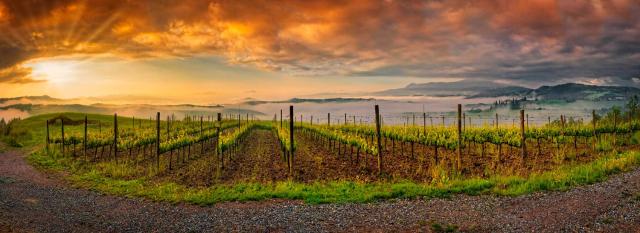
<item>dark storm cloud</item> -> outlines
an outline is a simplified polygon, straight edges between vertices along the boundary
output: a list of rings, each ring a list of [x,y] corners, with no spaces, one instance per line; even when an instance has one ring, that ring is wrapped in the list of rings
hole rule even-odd
[[[33,52],[23,50],[23,48],[17,47],[13,47],[12,45],[4,44],[0,43],[0,54],[3,54],[0,57],[0,69],[13,66],[19,63],[28,59],[33,56]]]
[[[302,75],[447,77],[513,81],[532,85],[560,80],[570,80],[637,85],[633,80],[640,77],[637,61],[640,57],[640,2],[634,0],[556,1],[552,0],[404,1],[295,1],[167,0],[163,1],[147,0],[0,0],[0,68],[6,74],[25,74],[20,67],[29,60],[64,55],[87,55],[105,53],[128,58],[210,56],[223,56],[232,64],[248,65],[287,74]],[[0,80],[29,80],[27,74],[22,78],[5,78]]]

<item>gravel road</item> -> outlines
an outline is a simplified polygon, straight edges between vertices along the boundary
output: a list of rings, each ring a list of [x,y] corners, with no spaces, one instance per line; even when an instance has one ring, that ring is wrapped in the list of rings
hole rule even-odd
[[[448,199],[412,200],[395,200],[366,204],[346,204],[306,205],[297,201],[272,200],[260,202],[238,203],[225,203],[204,207],[182,204],[159,203],[141,199],[106,196],[95,192],[71,188],[56,177],[50,177],[36,170],[26,163],[21,152],[10,151],[0,154],[0,232],[254,232],[431,232],[437,223],[444,227],[449,226],[463,232],[640,232],[640,169],[614,176],[606,182],[576,188],[566,192],[546,192],[518,197],[474,196],[458,195]]]

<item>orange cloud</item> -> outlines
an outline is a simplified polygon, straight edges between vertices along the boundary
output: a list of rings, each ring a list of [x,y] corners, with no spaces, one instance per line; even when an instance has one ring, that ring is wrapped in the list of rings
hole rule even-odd
[[[0,2],[0,24],[4,24],[8,22],[9,18],[9,13],[4,4]]]
[[[15,66],[1,70],[0,71],[0,83],[13,83],[22,84],[39,82],[43,82],[43,80],[37,80],[32,78],[31,75],[32,69],[28,67],[20,66]]]
[[[302,75],[350,74],[430,76],[491,76],[485,71],[513,61],[525,63],[547,60],[590,59],[590,54],[607,54],[614,56],[624,48],[637,46],[638,42],[623,40],[605,46],[606,38],[640,38],[640,21],[634,12],[640,8],[640,3],[631,0],[571,1],[539,0],[421,1],[293,1],[173,0],[165,1],[143,0],[134,1],[118,0],[42,0],[38,1],[0,0],[0,51],[3,55],[0,59],[0,70],[16,66],[30,59],[73,54],[87,55],[105,53],[131,58],[158,57],[183,57],[203,55],[225,56],[230,63],[256,66],[264,69]]]

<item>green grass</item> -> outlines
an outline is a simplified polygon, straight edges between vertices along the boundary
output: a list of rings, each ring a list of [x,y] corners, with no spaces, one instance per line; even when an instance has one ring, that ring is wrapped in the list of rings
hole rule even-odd
[[[20,142],[26,146],[36,147],[28,157],[28,161],[35,166],[47,170],[64,172],[74,186],[98,191],[103,193],[135,197],[142,197],[154,200],[172,202],[184,202],[202,205],[207,205],[229,201],[255,201],[275,198],[303,200],[307,203],[359,203],[396,198],[414,198],[419,197],[442,198],[457,194],[479,195],[486,194],[513,196],[548,190],[566,190],[577,185],[590,184],[605,180],[609,175],[627,171],[640,165],[640,152],[611,153],[586,164],[564,165],[550,171],[532,174],[527,177],[513,176],[494,176],[486,179],[474,178],[452,178],[433,184],[417,183],[410,181],[384,181],[369,183],[346,181],[317,182],[308,184],[291,181],[268,183],[240,183],[232,185],[220,185],[204,188],[188,187],[171,182],[152,182],[150,178],[125,179],[132,171],[122,168],[105,165],[101,167],[58,155],[47,155],[43,149],[37,149],[44,140],[44,120],[60,114],[49,114],[29,118],[19,123],[17,128],[30,129],[31,135]],[[113,116],[90,115],[90,119],[101,119],[108,122]],[[83,119],[84,114],[66,113],[65,115],[74,119]],[[124,117],[121,126],[126,128],[128,121]]]
[[[613,218],[609,217],[603,219],[600,221],[604,224],[608,224],[606,225],[611,224],[615,221]]]
[[[0,184],[4,184],[16,182],[14,181],[16,180],[10,177],[0,177]]]
[[[431,228],[432,232],[441,233],[457,232],[458,227],[455,225],[447,224],[446,227],[437,222],[433,222],[432,224],[431,222]]]

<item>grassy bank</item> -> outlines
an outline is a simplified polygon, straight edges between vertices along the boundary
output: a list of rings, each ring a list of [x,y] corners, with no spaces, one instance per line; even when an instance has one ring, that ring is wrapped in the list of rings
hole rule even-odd
[[[232,185],[223,185],[206,188],[190,188],[170,182],[155,183],[145,179],[126,180],[110,178],[82,163],[68,158],[56,158],[39,152],[31,154],[28,158],[31,163],[42,168],[55,171],[65,171],[71,173],[67,178],[78,187],[90,189],[109,194],[148,198],[153,200],[175,202],[185,202],[204,205],[228,201],[244,201],[277,198],[303,200],[307,203],[325,203],[368,202],[392,198],[445,197],[455,194],[467,194],[471,195],[490,194],[515,196],[539,191],[556,190],[565,190],[578,185],[590,184],[605,180],[609,175],[627,171],[640,165],[640,152],[629,152],[608,155],[586,164],[566,166],[550,171],[532,175],[526,178],[515,176],[498,176],[486,179],[469,179],[455,180],[437,185],[416,183],[407,181],[367,183],[340,181],[307,184],[290,181],[264,184],[256,183],[243,183]]]

